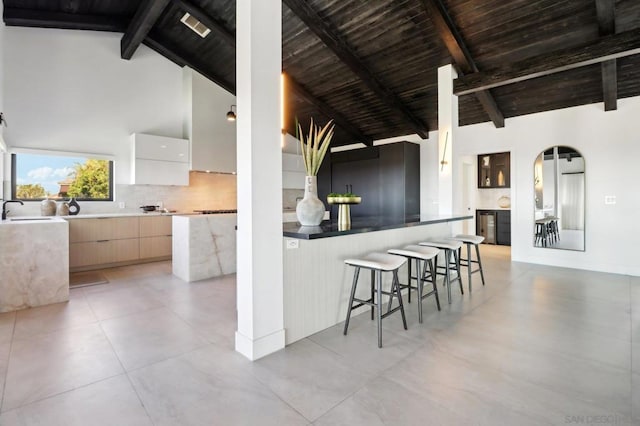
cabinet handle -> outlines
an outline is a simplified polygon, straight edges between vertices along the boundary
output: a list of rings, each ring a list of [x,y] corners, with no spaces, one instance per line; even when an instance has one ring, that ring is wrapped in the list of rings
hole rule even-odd
[[[109,240],[97,240],[98,243],[101,243],[111,241]]]

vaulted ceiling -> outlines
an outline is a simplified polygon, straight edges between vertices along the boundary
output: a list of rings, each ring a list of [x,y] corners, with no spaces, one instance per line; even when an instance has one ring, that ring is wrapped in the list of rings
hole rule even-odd
[[[603,111],[617,109],[616,99],[640,95],[640,0],[283,0],[283,70],[286,74],[288,131],[293,131],[294,116],[304,123],[311,117],[321,122],[332,118],[338,123],[334,144],[341,145],[358,141],[370,144],[372,140],[415,133],[424,136],[437,128],[437,67],[454,63],[460,74],[454,89],[459,95],[460,125],[489,122],[498,127],[504,126],[504,118],[603,101]],[[8,25],[123,32],[122,57],[134,61],[136,48],[143,43],[181,66],[188,65],[229,91],[235,92],[235,0],[4,0],[4,22]],[[204,39],[179,21],[187,11],[212,30]]]

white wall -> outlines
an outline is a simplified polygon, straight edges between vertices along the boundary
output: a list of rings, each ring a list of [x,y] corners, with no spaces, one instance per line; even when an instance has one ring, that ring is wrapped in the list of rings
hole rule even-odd
[[[3,98],[4,110],[10,124],[4,135],[8,146],[107,154],[116,156],[116,183],[127,183],[129,175],[130,153],[129,135],[135,132],[182,138],[183,111],[182,94],[182,69],[144,46],[140,46],[131,61],[120,60],[120,34],[85,31],[5,27],[2,47],[4,77]]]
[[[4,24],[0,23],[0,112],[4,111],[3,104],[4,106],[4,58],[5,54],[4,43],[4,32],[5,28]],[[2,178],[4,175],[4,161],[2,161],[3,153],[6,149],[6,145],[3,137],[4,129],[2,124],[0,124],[0,198],[4,200],[4,186],[2,183]]]
[[[512,260],[635,275],[640,275],[640,264],[637,259],[637,244],[640,231],[637,221],[637,214],[640,209],[640,170],[637,165],[640,154],[640,122],[637,118],[640,113],[640,97],[619,100],[617,111],[604,112],[602,104],[595,104],[507,119],[505,128],[497,129],[490,123],[461,127],[454,149],[454,165],[460,168],[461,157],[488,152],[511,151],[512,221]],[[586,191],[586,251],[580,252],[533,247],[534,187],[533,164],[538,154],[553,145],[567,145],[575,148],[584,155]],[[604,205],[604,195],[617,195],[617,205]],[[461,190],[459,181],[454,182],[454,193]]]
[[[230,122],[226,119],[226,115],[232,105],[236,105],[236,97],[227,91],[191,69],[184,67],[184,92],[186,99],[184,137],[190,139],[192,148],[191,165],[192,170],[224,172],[229,173],[236,172],[236,122]]]
[[[420,186],[421,192],[420,203],[421,219],[425,220],[430,216],[438,215],[439,211],[439,180],[438,173],[439,155],[438,132],[429,132],[429,138],[420,142]]]

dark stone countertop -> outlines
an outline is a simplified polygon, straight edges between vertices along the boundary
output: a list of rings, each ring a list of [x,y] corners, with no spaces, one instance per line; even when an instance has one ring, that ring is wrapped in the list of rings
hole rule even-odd
[[[285,237],[310,240],[315,239],[386,230],[435,224],[439,223],[463,220],[472,219],[473,215],[445,215],[431,216],[421,221],[419,217],[409,218],[404,220],[395,218],[375,217],[358,217],[352,218],[352,224],[350,230],[339,231],[337,221],[323,221],[319,226],[313,227],[302,227],[298,222],[283,223],[283,236]]]

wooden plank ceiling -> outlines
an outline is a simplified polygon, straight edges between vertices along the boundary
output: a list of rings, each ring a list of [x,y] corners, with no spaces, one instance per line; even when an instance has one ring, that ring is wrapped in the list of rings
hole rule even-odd
[[[604,101],[603,111],[617,108],[616,99],[640,95],[640,4],[635,0],[283,0],[283,70],[287,76],[287,130],[293,133],[295,116],[304,124],[312,117],[320,123],[332,118],[338,124],[334,144],[343,145],[359,141],[370,145],[373,140],[416,133],[424,137],[437,127],[437,67],[454,63],[461,77],[457,89],[469,89],[460,98],[460,125],[491,122],[497,127],[504,126],[504,118]],[[188,65],[229,91],[235,92],[235,0],[4,0],[4,21],[7,25],[123,32],[122,57],[136,60],[135,51],[141,42],[181,66]],[[187,11],[213,31],[203,39],[179,21]],[[486,81],[494,82],[516,74],[526,76],[515,83],[486,87]],[[530,79],[529,69],[547,68],[546,75]],[[609,44],[623,53],[604,61]],[[582,59],[580,67],[552,67],[567,61],[575,64]]]

